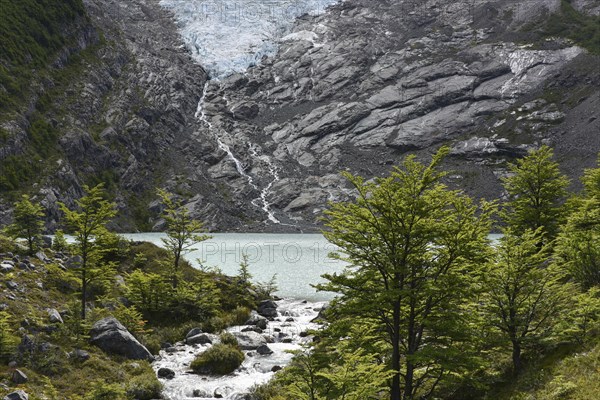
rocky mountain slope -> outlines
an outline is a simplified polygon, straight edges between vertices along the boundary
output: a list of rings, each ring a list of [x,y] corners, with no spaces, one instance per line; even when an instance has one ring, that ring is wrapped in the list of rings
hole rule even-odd
[[[542,142],[553,145],[566,172],[573,177],[594,164],[600,147],[600,123],[596,116],[600,105],[599,55],[594,54],[594,41],[583,44],[569,31],[581,26],[580,19],[562,29],[576,15],[594,28],[600,10],[595,2],[542,0],[516,1],[390,1],[347,0],[330,7],[326,13],[302,16],[282,37],[277,53],[244,72],[212,80],[184,46],[177,29],[185,24],[155,0],[86,0],[87,25],[76,34],[82,56],[57,72],[73,69],[66,80],[48,78],[36,85],[36,101],[0,120],[4,133],[0,154],[5,169],[7,159],[28,153],[36,118],[44,120],[59,134],[48,155],[41,155],[43,168],[31,172],[16,186],[34,191],[48,208],[56,212],[55,200],[71,202],[80,194],[83,183],[107,182],[121,206],[121,229],[148,229],[155,224],[154,186],[162,186],[189,199],[189,208],[215,230],[310,230],[328,200],[346,199],[352,193],[338,173],[344,169],[369,177],[385,174],[409,152],[424,157],[442,144],[452,145],[449,182],[478,196],[497,198],[502,196],[499,180],[506,172],[506,163]],[[4,210],[16,188],[3,188]],[[40,111],[40,98],[52,92],[51,104]],[[37,164],[35,159],[15,159],[22,163]],[[558,35],[550,35],[558,23]]]

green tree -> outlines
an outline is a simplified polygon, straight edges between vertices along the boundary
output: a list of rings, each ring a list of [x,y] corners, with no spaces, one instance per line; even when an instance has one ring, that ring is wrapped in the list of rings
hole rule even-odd
[[[106,225],[116,214],[115,204],[104,199],[103,184],[90,188],[84,185],[85,196],[76,201],[77,207],[71,211],[65,204],[59,203],[64,214],[66,224],[72,231],[76,241],[73,247],[74,253],[81,257],[81,261],[77,269],[81,286],[81,316],[85,321],[86,315],[86,305],[89,285],[94,282],[102,284],[108,281],[114,277],[114,263],[103,261],[103,254],[114,250],[101,246],[95,239],[105,234],[107,230]]]
[[[410,156],[386,178],[378,178],[371,182],[365,182],[362,178],[345,174],[358,193],[356,201],[332,204],[326,214],[326,238],[342,250],[334,256],[350,264],[343,273],[323,276],[330,282],[317,286],[321,290],[332,291],[340,295],[335,305],[337,313],[378,321],[381,327],[380,338],[387,340],[391,348],[390,369],[395,372],[390,384],[391,400],[423,398],[430,397],[440,382],[450,375],[466,369],[470,362],[468,321],[470,313],[464,307],[473,293],[470,275],[486,252],[492,207],[486,204],[480,208],[472,204],[471,199],[457,192],[448,190],[440,181],[445,174],[438,167],[449,149],[443,148],[434,156],[430,165],[423,165]]]
[[[167,227],[166,233],[167,237],[162,240],[167,250],[171,253],[173,261],[171,275],[172,285],[175,289],[178,284],[178,277],[181,258],[186,254],[194,250],[192,246],[202,241],[209,239],[210,236],[201,233],[205,232],[201,222],[193,219],[189,214],[189,210],[184,206],[180,200],[174,201],[172,194],[158,188],[158,194],[165,208],[163,214]]]
[[[525,347],[535,343],[550,334],[564,300],[564,295],[570,286],[559,281],[563,276],[555,269],[549,266],[549,244],[539,248],[541,228],[537,232],[527,231],[518,235],[507,230],[496,247],[495,252],[482,275],[486,319],[493,329],[500,334],[502,341],[508,343],[512,348],[512,362],[515,375],[520,372],[522,364],[522,352]]]
[[[8,233],[15,238],[22,238],[27,241],[29,253],[33,255],[40,240],[44,227],[43,219],[44,215],[43,209],[40,204],[33,203],[28,195],[24,194],[20,200],[14,204],[14,223],[8,227]]]
[[[584,344],[591,335],[600,331],[600,288],[594,287],[585,292],[574,295],[571,299],[569,309],[561,319],[560,324],[560,334],[569,340],[577,342],[579,344]]]
[[[9,314],[5,311],[0,311],[0,360],[5,360],[10,357],[15,349],[17,341],[16,337],[13,334],[11,327],[11,319]]]
[[[68,244],[66,239],[62,230],[57,230],[55,233],[54,238],[52,244],[52,249],[55,251],[59,252],[63,252],[67,250],[68,248]]]
[[[502,214],[504,220],[517,235],[528,230],[536,231],[538,227],[542,229],[544,242],[549,242],[555,238],[560,224],[565,214],[564,200],[566,195],[566,189],[569,183],[568,179],[561,173],[556,162],[552,161],[553,153],[551,148],[544,145],[540,149],[532,151],[529,155],[519,160],[514,164],[508,165],[511,175],[503,180],[504,185],[509,197]]]
[[[571,211],[558,237],[555,251],[557,264],[566,269],[575,280],[585,289],[600,285],[600,167],[586,171],[582,180],[584,184],[585,189],[582,195],[571,199]]]
[[[238,273],[238,277],[243,286],[249,287],[251,283],[252,275],[249,270],[249,258],[247,254],[243,254],[242,257],[241,264],[240,262]]]

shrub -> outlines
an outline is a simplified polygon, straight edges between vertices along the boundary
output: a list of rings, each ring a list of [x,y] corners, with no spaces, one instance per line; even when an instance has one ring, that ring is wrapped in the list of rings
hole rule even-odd
[[[237,340],[233,334],[227,332],[220,335],[220,342],[223,344],[238,348],[239,344]]]
[[[94,385],[90,393],[85,396],[85,400],[127,400],[127,394],[123,388],[118,384],[109,384],[99,381],[94,384]]]
[[[250,309],[246,307],[238,306],[236,309],[231,312],[231,316],[232,324],[235,325],[243,325],[249,319],[251,314],[251,310]]]
[[[153,372],[149,374],[145,373],[131,378],[127,386],[127,395],[138,400],[149,400],[156,399],[161,397],[162,385],[158,380]]]
[[[226,375],[236,370],[242,363],[244,359],[244,354],[236,347],[226,344],[220,343],[211,347],[206,351],[198,356],[196,358],[191,364],[191,368],[195,373],[204,374]]]

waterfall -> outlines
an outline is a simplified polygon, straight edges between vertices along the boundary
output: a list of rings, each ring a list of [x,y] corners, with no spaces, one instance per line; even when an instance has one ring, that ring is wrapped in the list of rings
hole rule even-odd
[[[248,144],[249,153],[254,159],[265,164],[272,179],[265,187],[260,188],[251,175],[247,173],[243,162],[236,157],[228,144],[224,142],[224,136],[219,135],[219,130],[214,127],[204,110],[204,105],[209,87],[211,81],[207,81],[204,87],[203,92],[196,111],[195,117],[205,124],[214,136],[219,148],[225,152],[230,160],[234,163],[237,171],[255,191],[259,192],[259,197],[251,201],[251,204],[262,209],[267,216],[268,220],[275,224],[280,224],[280,222],[275,216],[271,208],[271,204],[268,200],[272,186],[279,180],[278,169],[269,156],[259,153],[260,146],[252,143]],[[221,130],[225,136],[230,136],[228,132]]]

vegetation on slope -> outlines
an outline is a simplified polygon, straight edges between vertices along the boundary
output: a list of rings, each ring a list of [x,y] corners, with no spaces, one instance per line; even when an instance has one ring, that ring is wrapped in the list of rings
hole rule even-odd
[[[451,191],[440,182],[444,173],[437,167],[447,148],[436,155],[430,165],[423,165],[410,157],[388,177],[369,181],[347,174],[358,193],[357,200],[333,204],[326,213],[327,238],[341,248],[338,257],[350,264],[341,274],[325,275],[327,282],[317,287],[338,294],[324,316],[325,327],[316,333],[319,339],[309,351],[298,354],[290,366],[279,373],[271,384],[254,389],[254,400],[300,399],[304,400],[365,399],[413,400],[418,399],[591,399],[596,392],[599,375],[597,354],[600,346],[600,262],[600,168],[588,170],[583,179],[585,191],[566,200],[566,179],[561,175],[550,148],[544,146],[510,167],[512,174],[503,181],[510,198],[501,206],[500,216],[505,225],[503,238],[496,243],[488,243],[489,221],[496,206],[485,203],[477,205],[461,192]]]
[[[69,43],[65,30],[69,28],[72,23],[84,15],[84,8],[81,0],[64,0],[60,1],[46,0],[22,0],[18,1],[0,0],[0,9],[2,13],[0,20],[0,108],[5,109],[14,105],[18,102],[26,99],[31,79],[39,70],[44,70],[56,52]]]
[[[2,266],[0,273],[0,367],[0,397],[17,388],[25,389],[33,400],[44,399],[96,400],[108,398],[120,400],[160,398],[161,385],[147,361],[129,361],[119,355],[107,355],[88,342],[88,332],[94,321],[113,315],[154,355],[167,343],[180,342],[191,328],[200,328],[206,332],[219,332],[229,325],[245,322],[259,299],[243,277],[227,277],[215,271],[198,271],[181,258],[176,272],[173,271],[174,252],[143,242],[129,242],[104,228],[112,213],[106,211],[115,205],[104,199],[105,194],[100,186],[91,189],[73,210],[65,209],[76,243],[66,244],[61,233],[55,236],[52,250],[36,236],[34,251],[36,256],[30,257],[28,247],[0,234],[0,250]],[[24,383],[13,382],[11,378],[15,366],[7,366],[11,360],[29,379]],[[189,227],[192,221],[185,212],[167,207],[169,213],[184,219],[183,227]],[[50,322],[48,308],[58,309],[64,323]],[[186,246],[195,238],[187,230],[179,234]],[[10,232],[20,238],[28,237],[24,230],[16,229]],[[223,354],[213,354],[218,364],[223,358]],[[179,284],[173,287],[173,273],[176,273]],[[234,362],[239,359],[239,352],[232,352]],[[97,228],[89,231],[90,218]],[[34,209],[32,216],[34,223],[39,217]],[[214,372],[222,371],[218,365]],[[81,312],[85,303],[86,313]],[[29,203],[28,197],[21,202]]]

